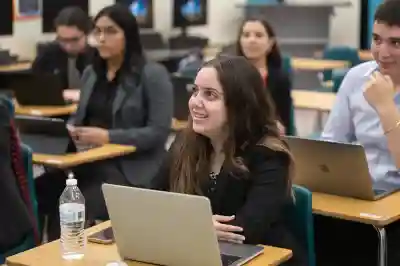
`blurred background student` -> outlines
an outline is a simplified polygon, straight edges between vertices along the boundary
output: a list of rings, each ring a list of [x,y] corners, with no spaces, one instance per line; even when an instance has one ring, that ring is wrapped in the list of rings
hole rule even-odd
[[[266,20],[258,18],[250,18],[242,22],[236,44],[237,50],[237,54],[244,56],[258,69],[263,79],[265,87],[269,90],[276,107],[278,119],[283,133],[292,134],[291,130],[292,112],[291,83],[288,73],[285,73],[283,66],[283,61],[277,42],[275,33],[271,26]]]
[[[69,7],[61,10],[54,22],[57,37],[55,41],[51,43],[42,45],[38,55],[34,61],[32,67],[34,71],[54,74],[59,76],[62,81],[64,89],[64,100],[79,101],[79,92],[82,86],[81,79],[84,69],[92,62],[92,58],[94,54],[94,49],[88,45],[88,34],[92,27],[92,22],[86,13],[81,9],[77,7]]]

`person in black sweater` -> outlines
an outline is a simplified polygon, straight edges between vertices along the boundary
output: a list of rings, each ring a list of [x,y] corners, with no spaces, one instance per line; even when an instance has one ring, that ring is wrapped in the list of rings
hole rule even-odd
[[[61,10],[54,22],[57,36],[56,41],[43,45],[32,65],[32,70],[37,73],[48,73],[60,76],[64,90],[64,100],[79,101],[79,91],[82,87],[81,78],[84,70],[91,62],[96,50],[88,45],[88,34],[92,27],[92,23],[88,16],[84,11],[77,7],[69,7]]]
[[[275,103],[277,113],[280,124],[283,126],[283,133],[289,134],[293,134],[291,125],[292,121],[292,112],[291,81],[289,77],[289,73],[286,73],[282,66],[283,62],[276,38],[276,34],[270,24],[265,20],[257,18],[249,18],[241,25],[236,44],[236,52],[238,55],[245,56],[258,70],[263,78],[265,87],[270,91],[272,98]]]
[[[189,101],[190,114],[187,128],[177,137],[159,173],[153,180],[153,189],[189,194],[204,195],[210,199],[213,213],[214,226],[219,239],[236,243],[264,244],[291,249],[294,255],[292,260],[286,265],[306,265],[303,252],[283,222],[284,208],[293,203],[291,188],[291,170],[293,163],[291,153],[281,138],[277,126],[274,106],[258,72],[245,58],[237,56],[223,56],[206,63],[198,73],[193,86],[193,93]]]

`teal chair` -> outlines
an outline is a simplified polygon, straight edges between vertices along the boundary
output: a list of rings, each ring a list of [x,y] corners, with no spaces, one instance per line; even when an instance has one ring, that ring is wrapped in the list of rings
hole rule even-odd
[[[332,78],[333,84],[333,92],[336,93],[338,92],[341,84],[346,74],[346,72],[342,72],[344,73],[334,73]]]
[[[33,170],[33,163],[32,158],[33,154],[31,148],[26,145],[21,143],[20,148],[21,146],[21,152],[23,164],[26,175],[29,192],[29,197],[30,195],[32,209],[36,224],[35,225],[38,232],[40,232],[39,227],[39,222],[38,205],[35,188]],[[35,239],[33,232],[26,236],[26,238],[19,245],[8,251],[4,254],[0,254],[0,264],[4,263],[5,258],[32,248],[36,246]],[[14,107],[11,101],[7,100],[11,111],[14,112]]]
[[[282,58],[282,69],[288,74],[291,79],[292,79],[293,75],[293,70],[291,62],[291,57],[287,55],[283,55]]]
[[[359,57],[358,50],[355,48],[350,47],[346,46],[337,46],[333,47],[329,47],[324,50],[323,55],[323,59],[348,61],[349,63],[349,67],[352,67],[357,65],[361,63],[362,62],[360,58]],[[328,81],[332,80],[333,76],[333,74],[337,71],[327,70],[322,72],[322,81]]]
[[[309,266],[315,266],[316,264],[315,252],[314,235],[313,219],[312,206],[312,193],[307,189],[303,187],[297,185],[293,185],[292,189],[295,197],[295,203],[287,208],[285,220],[287,225],[297,240],[303,247],[307,253],[308,263]]]

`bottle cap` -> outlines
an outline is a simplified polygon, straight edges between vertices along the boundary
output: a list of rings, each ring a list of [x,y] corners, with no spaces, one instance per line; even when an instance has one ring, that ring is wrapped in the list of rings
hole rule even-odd
[[[77,184],[77,179],[70,179],[70,178],[66,180],[66,185],[69,186],[76,186]]]

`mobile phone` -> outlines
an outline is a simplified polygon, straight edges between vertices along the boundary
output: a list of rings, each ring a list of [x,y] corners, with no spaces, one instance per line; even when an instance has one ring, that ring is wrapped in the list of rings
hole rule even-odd
[[[113,244],[115,241],[114,234],[111,226],[101,231],[95,233],[88,236],[88,241],[95,243],[102,244]]]

